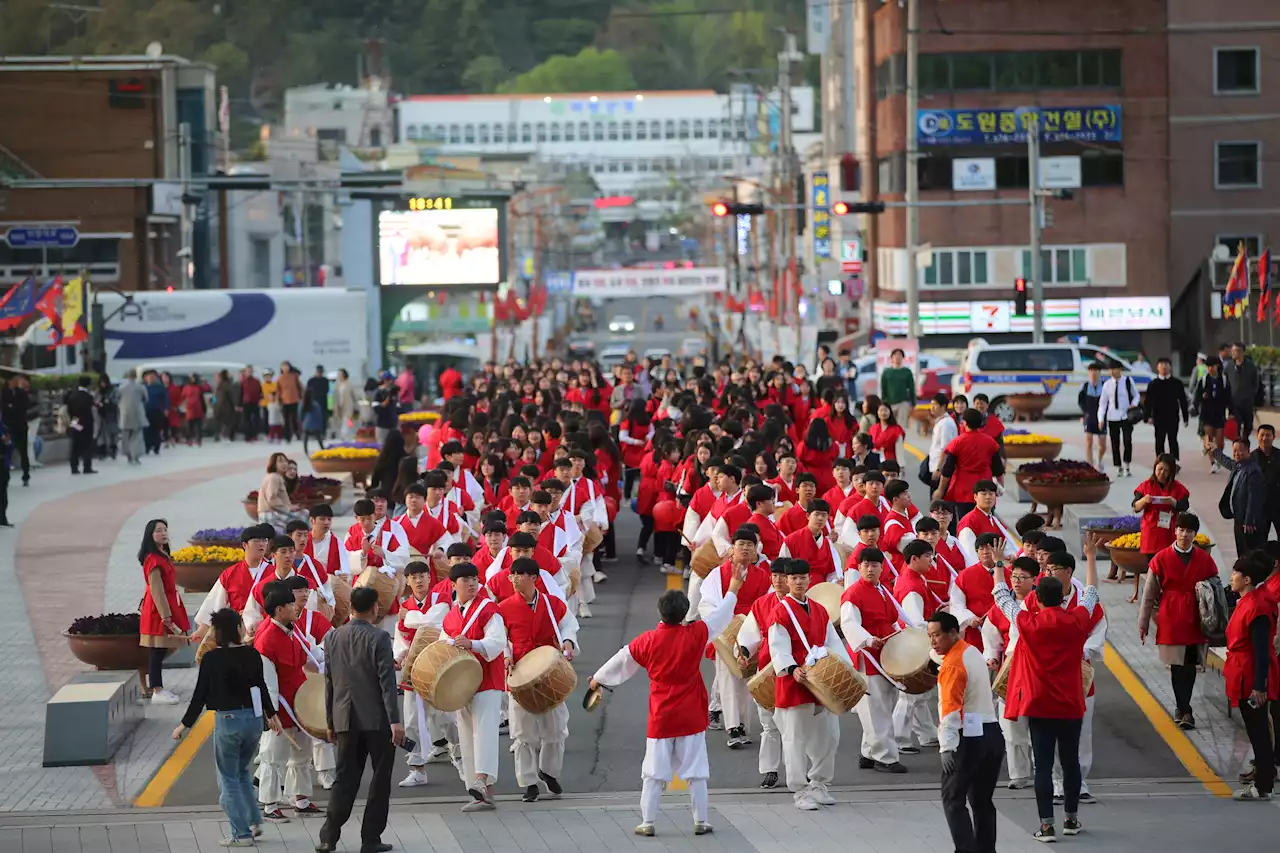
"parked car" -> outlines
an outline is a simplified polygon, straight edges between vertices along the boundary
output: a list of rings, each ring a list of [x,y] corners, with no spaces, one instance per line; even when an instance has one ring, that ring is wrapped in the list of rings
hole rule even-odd
[[[614,315],[609,322],[609,332],[613,334],[631,334],[635,332],[636,328],[636,323],[629,315]]]
[[[571,338],[567,344],[567,351],[570,358],[582,358],[589,359],[594,357],[595,351],[595,343],[591,338]]]

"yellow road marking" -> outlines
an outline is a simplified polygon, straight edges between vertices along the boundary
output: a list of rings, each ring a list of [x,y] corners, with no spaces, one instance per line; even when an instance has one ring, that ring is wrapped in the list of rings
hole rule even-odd
[[[1105,645],[1104,664],[1151,722],[1156,731],[1191,775],[1195,776],[1210,792],[1219,797],[1229,797],[1233,794],[1230,786],[1216,774],[1184,732],[1175,725],[1162,705],[1150,692],[1111,644]]]
[[[134,801],[133,806],[145,808],[162,806],[168,794],[194,759],[202,746],[214,731],[215,718],[213,713],[206,711],[159,769],[143,791]]]
[[[1191,775],[1198,779],[1214,796],[1230,797],[1233,791],[1228,784],[1218,776],[1184,732],[1176,726],[1164,708],[1148,689],[1111,644],[1105,645],[1104,664],[1151,723],[1154,729]],[[904,442],[905,449],[922,460],[925,454]],[[1021,547],[1021,543],[1013,536],[1015,542]]]
[[[667,590],[681,590],[685,588],[685,584],[683,576],[678,574],[668,574],[666,580],[666,586]]]

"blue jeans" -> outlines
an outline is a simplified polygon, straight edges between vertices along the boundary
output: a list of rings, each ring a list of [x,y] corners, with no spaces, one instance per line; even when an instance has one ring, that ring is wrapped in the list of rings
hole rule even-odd
[[[216,719],[214,742],[216,767],[221,795],[220,804],[230,823],[233,838],[252,838],[252,826],[261,824],[263,820],[252,780],[252,761],[258,749],[264,721],[250,708],[226,711],[215,711]]]

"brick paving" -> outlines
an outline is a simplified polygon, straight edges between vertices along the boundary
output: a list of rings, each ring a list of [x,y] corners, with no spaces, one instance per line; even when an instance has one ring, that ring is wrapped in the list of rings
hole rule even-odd
[[[143,523],[150,517],[169,516],[179,543],[200,526],[226,526],[247,521],[237,501],[257,484],[267,450],[263,445],[212,444],[200,449],[175,448],[136,467],[109,461],[100,464],[97,476],[72,476],[67,465],[52,465],[34,472],[30,488],[10,487],[10,520],[18,527],[0,534],[0,584],[21,594],[0,597],[0,682],[6,687],[0,698],[0,813],[120,806],[137,794],[173,748],[166,738],[183,707],[147,709],[147,719],[117,752],[115,765],[96,768],[43,768],[44,712],[48,697],[85,666],[71,656],[62,633],[76,615],[135,611],[144,588],[135,557]],[[193,684],[194,671],[168,670],[166,675],[179,690]]]

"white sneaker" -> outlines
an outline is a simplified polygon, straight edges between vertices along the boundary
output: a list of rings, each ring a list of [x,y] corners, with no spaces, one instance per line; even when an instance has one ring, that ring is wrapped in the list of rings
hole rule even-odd
[[[594,583],[602,583],[607,582],[608,576],[604,573],[597,570],[594,573],[592,577]]]
[[[229,848],[254,848],[256,844],[253,838],[241,838],[223,837],[218,842],[218,846]]]
[[[152,705],[175,705],[180,704],[181,700],[174,692],[161,688],[153,691],[150,701]]]
[[[1260,793],[1254,784],[1251,784],[1246,787],[1238,791],[1233,794],[1233,799],[1237,801],[1270,801],[1273,795]]]
[[[448,748],[450,757],[450,762],[459,773],[463,768],[463,760],[460,745],[451,743]]]
[[[578,607],[578,618],[591,618],[592,614],[589,607],[586,603],[580,603]]]
[[[428,762],[441,762],[449,760],[450,753],[448,744],[444,746],[433,746],[427,758]]]
[[[820,805],[834,805],[837,801],[830,793],[825,783],[811,783],[807,792],[813,801]]]
[[[331,790],[336,782],[336,775],[335,771],[329,770],[318,771],[318,779],[323,790]]]
[[[423,770],[416,768],[412,768],[407,776],[397,784],[398,786],[406,788],[423,786],[428,784],[428,779],[427,775]]]
[[[808,811],[815,811],[821,808],[807,790],[796,794],[794,798],[794,802],[797,809]]]

